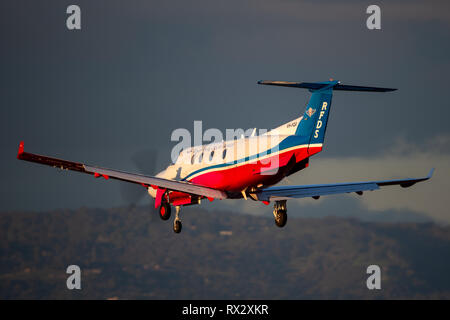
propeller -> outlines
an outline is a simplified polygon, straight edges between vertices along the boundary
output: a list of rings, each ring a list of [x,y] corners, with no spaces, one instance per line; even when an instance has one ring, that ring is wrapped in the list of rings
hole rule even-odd
[[[156,149],[147,149],[138,152],[134,154],[131,158],[139,173],[149,175],[155,175],[157,168],[157,153]],[[125,183],[120,183],[120,192],[122,197],[129,206],[133,209],[146,195],[148,196],[147,190],[141,186],[137,184]]]

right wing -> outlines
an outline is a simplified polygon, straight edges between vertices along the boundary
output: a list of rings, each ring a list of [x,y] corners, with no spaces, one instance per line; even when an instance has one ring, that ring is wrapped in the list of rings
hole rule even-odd
[[[23,140],[20,144],[17,159],[48,165],[57,168],[76,171],[83,173],[90,174],[97,178],[102,177],[106,179],[110,178],[143,185],[144,187],[154,186],[173,191],[178,191],[210,198],[223,199],[227,198],[227,194],[223,191],[186,182],[165,179],[156,177],[124,172],[122,171],[98,167],[88,165],[76,162],[69,161],[31,153],[25,152]]]
[[[404,188],[412,186],[416,183],[430,179],[435,169],[431,169],[428,176],[420,178],[388,180],[384,180],[368,182],[357,182],[328,184],[312,185],[294,186],[288,186],[270,187],[256,192],[255,195],[259,201],[272,201],[309,197],[317,198],[324,195],[338,194],[355,192],[361,195],[363,191],[370,191],[379,189],[380,187],[392,185],[399,185]]]

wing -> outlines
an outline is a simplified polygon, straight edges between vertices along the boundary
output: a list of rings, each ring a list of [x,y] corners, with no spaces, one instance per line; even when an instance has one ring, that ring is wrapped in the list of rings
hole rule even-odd
[[[288,186],[272,187],[256,192],[255,194],[258,200],[264,201],[279,200],[284,200],[294,198],[299,198],[310,197],[317,198],[323,195],[337,194],[355,192],[361,195],[363,191],[370,191],[379,189],[380,187],[392,185],[399,185],[404,188],[412,186],[416,183],[430,179],[435,169],[431,169],[428,176],[420,178],[390,180],[386,180],[367,182],[340,183],[334,184],[309,185],[299,186]]]
[[[57,168],[76,171],[92,175],[97,178],[102,177],[106,179],[110,178],[143,185],[144,187],[155,186],[175,191],[179,191],[211,198],[222,199],[227,198],[227,194],[223,191],[202,186],[193,184],[188,182],[184,182],[137,174],[104,168],[92,166],[86,164],[59,159],[31,153],[24,152],[24,143],[21,141],[17,157],[18,159],[47,165]]]

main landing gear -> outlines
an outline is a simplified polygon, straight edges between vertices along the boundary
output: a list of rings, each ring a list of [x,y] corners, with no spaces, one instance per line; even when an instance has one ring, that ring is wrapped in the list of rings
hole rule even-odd
[[[176,216],[173,225],[173,229],[175,233],[180,233],[182,228],[182,225],[180,217],[179,219],[180,206],[176,206]]]
[[[285,226],[287,222],[287,213],[286,200],[280,200],[275,202],[273,212],[275,220],[276,225],[281,228]],[[171,205],[165,201],[160,204],[159,213],[161,220],[168,220],[171,215]],[[179,218],[181,207],[179,206],[175,206],[176,211],[176,215],[173,224],[173,231],[176,233],[180,233],[182,229],[182,225],[180,217]]]
[[[159,208],[159,215],[162,220],[169,220],[171,216],[171,207],[169,203],[164,201],[165,202],[162,202]],[[176,212],[176,216],[173,223],[173,229],[175,233],[180,233],[182,228],[182,224],[179,215],[181,207],[179,206],[175,206]]]
[[[280,228],[285,226],[287,221],[287,213],[286,200],[275,201],[273,213],[275,218],[275,224]]]

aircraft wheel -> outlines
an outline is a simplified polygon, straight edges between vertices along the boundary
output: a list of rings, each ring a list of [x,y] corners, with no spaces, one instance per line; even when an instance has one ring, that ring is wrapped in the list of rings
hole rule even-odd
[[[159,214],[161,219],[163,220],[167,220],[170,218],[171,214],[171,206],[167,202],[163,202],[160,207],[159,210]]]
[[[180,233],[182,228],[182,225],[180,220],[175,220],[173,225],[173,229],[175,233]]]
[[[286,210],[277,210],[276,214],[275,215],[275,224],[279,227],[281,228],[285,226],[287,222],[287,214]]]

